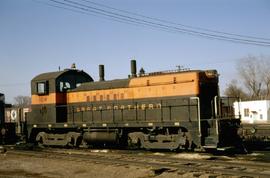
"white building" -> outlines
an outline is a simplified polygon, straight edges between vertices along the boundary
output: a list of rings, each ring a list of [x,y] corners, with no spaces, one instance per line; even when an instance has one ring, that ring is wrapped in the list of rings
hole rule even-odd
[[[234,111],[237,116],[241,115],[241,119],[242,123],[270,123],[270,100],[260,100],[256,101],[250,101],[234,102]]]

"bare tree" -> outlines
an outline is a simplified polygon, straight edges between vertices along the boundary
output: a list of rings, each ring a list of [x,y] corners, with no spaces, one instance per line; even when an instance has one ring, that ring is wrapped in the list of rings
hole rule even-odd
[[[226,96],[238,98],[245,99],[247,98],[247,95],[242,88],[237,85],[238,81],[236,80],[232,80],[231,83],[228,84],[226,90],[225,88],[225,92],[224,92]]]
[[[18,107],[29,107],[31,103],[31,97],[27,96],[18,95],[20,96],[16,96],[14,99],[15,103],[13,104]]]
[[[270,59],[263,61],[263,66],[261,67],[263,67],[262,71],[263,75],[263,81],[265,85],[264,93],[265,99],[270,99]]]
[[[258,57],[253,56],[249,56],[242,59],[238,62],[237,68],[240,76],[243,80],[243,82],[249,93],[252,99],[256,99],[260,98],[262,90],[262,85],[263,79],[260,71],[261,65],[261,61],[256,58]]]
[[[225,94],[229,96],[234,95],[238,95],[241,97],[245,97],[248,99],[270,99],[270,57],[260,56],[252,56],[250,55],[238,61],[237,65],[237,69],[239,74],[239,81],[242,81],[244,88],[244,89],[238,86],[236,81],[232,81],[228,86],[225,91]],[[244,95],[245,91],[247,91],[246,96]]]

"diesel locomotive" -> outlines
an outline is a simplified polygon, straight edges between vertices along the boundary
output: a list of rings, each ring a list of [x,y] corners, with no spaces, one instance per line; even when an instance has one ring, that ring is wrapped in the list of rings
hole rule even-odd
[[[216,70],[182,70],[148,73],[147,75],[143,70],[137,75],[136,60],[131,60],[131,74],[128,78],[105,81],[104,76],[104,65],[99,66],[100,81],[96,81],[84,71],[73,68],[60,71],[45,73],[38,75],[32,79],[31,84],[32,103],[30,112],[27,117],[27,125],[29,141],[45,145],[78,146],[82,144],[89,145],[101,145],[122,146],[132,148],[157,149],[166,149],[170,150],[185,149],[195,149],[204,150],[209,148],[216,149],[221,149],[236,146],[239,142],[239,138],[237,134],[237,130],[241,120],[228,115],[221,115],[218,79],[218,74]]]
[[[17,141],[16,134],[16,123],[7,122],[5,119],[6,117],[5,112],[5,108],[10,105],[8,104],[6,104],[5,101],[5,95],[1,93],[0,94],[0,144],[13,144]]]

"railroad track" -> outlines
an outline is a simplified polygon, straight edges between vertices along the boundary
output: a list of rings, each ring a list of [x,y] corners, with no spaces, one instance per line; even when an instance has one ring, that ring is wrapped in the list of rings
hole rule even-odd
[[[8,151],[10,155],[11,154],[34,157],[41,158],[55,159],[59,159],[69,161],[83,162],[101,164],[106,164],[119,166],[132,165],[137,166],[148,167],[155,171],[159,174],[166,171],[171,172],[175,171],[198,172],[203,172],[207,173],[231,176],[260,177],[270,177],[270,163],[252,162],[241,162],[241,163],[233,161],[213,159],[214,157],[210,158],[210,160],[206,159],[196,159],[174,158],[170,156],[165,156],[145,154],[132,153],[123,151],[115,153],[111,152],[105,153],[99,153],[81,150],[52,149],[43,149],[39,151],[10,150]]]

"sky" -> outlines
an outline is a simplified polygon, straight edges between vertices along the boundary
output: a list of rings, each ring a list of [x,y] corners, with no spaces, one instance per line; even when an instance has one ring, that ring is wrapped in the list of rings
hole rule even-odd
[[[47,0],[0,0],[0,93],[6,94],[6,101],[10,103],[14,102],[14,97],[19,95],[30,96],[30,82],[32,78],[41,73],[55,71],[59,68],[64,69],[70,67],[72,63],[76,63],[77,68],[85,71],[98,81],[98,64],[105,64],[105,80],[120,78],[126,78],[130,73],[130,59],[136,59],[138,70],[142,67],[148,72],[176,69],[177,64],[192,69],[217,69],[220,75],[220,88],[222,93],[231,80],[237,78],[237,61],[249,55],[260,56],[258,55],[270,56],[270,47],[243,44],[204,38],[183,33],[173,33],[140,25],[122,23],[96,15],[75,12],[51,6],[45,4],[57,5],[53,1]],[[137,0],[91,0],[91,1],[115,8],[151,17],[186,25],[242,35],[253,36],[270,39],[270,1],[266,0],[219,0]],[[87,3],[81,0],[72,0],[78,3]]]

